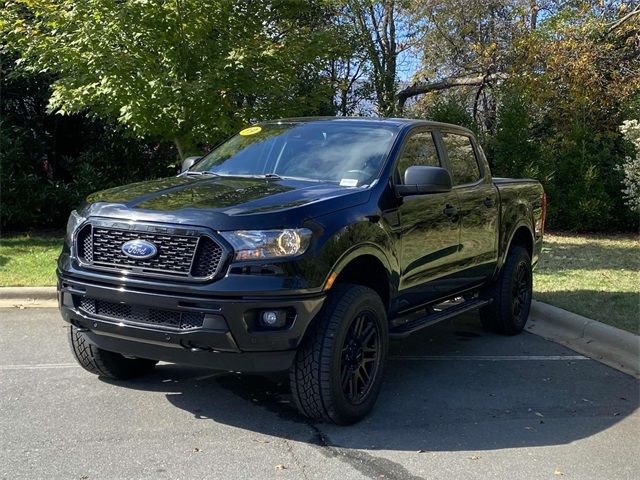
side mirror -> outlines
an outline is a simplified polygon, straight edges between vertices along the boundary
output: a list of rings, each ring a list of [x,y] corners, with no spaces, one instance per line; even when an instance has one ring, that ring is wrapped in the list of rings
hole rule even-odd
[[[425,166],[411,166],[405,172],[404,185],[396,185],[396,193],[400,196],[419,195],[423,194],[444,193],[451,191],[452,187],[452,183],[449,171],[441,167]]]
[[[201,157],[196,156],[192,156],[184,159],[182,163],[181,172],[182,173],[186,171],[198,161]]]

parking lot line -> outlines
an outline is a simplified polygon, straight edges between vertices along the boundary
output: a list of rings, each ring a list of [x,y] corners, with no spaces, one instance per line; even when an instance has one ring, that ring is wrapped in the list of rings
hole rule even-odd
[[[73,368],[80,366],[76,363],[60,363],[56,364],[36,364],[0,365],[0,370],[33,370],[46,369],[50,369]]]
[[[424,356],[390,356],[391,360],[426,361],[509,361],[564,361],[589,360],[589,358],[581,355],[529,355],[523,356],[501,355],[494,356],[488,355],[458,356],[450,355],[432,356],[426,355]]]
[[[524,356],[502,355],[492,356],[488,355],[456,356],[452,355],[398,356],[390,356],[390,360],[397,361],[570,361],[591,360],[587,357],[579,355],[530,355]],[[51,369],[62,369],[80,367],[75,363],[54,363],[50,364],[30,364],[0,365],[0,371],[5,370],[28,370]],[[195,380],[201,380],[220,375],[221,371],[196,378]]]

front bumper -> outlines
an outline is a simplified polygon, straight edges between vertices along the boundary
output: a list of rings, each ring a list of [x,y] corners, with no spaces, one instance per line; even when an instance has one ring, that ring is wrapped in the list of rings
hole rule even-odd
[[[84,331],[90,342],[100,348],[130,356],[207,367],[224,370],[262,372],[287,370],[308,326],[323,304],[325,294],[315,295],[240,297],[217,297],[212,295],[192,294],[186,289],[179,293],[120,286],[81,279],[58,272],[58,295],[60,310],[64,320]],[[112,315],[106,316],[84,308],[83,299],[104,302],[118,306],[131,306],[179,315],[196,313],[202,320],[201,324],[184,330],[157,324],[134,317],[134,321]],[[266,309],[284,309],[292,315],[287,326],[279,330],[268,330],[257,325],[257,312]]]

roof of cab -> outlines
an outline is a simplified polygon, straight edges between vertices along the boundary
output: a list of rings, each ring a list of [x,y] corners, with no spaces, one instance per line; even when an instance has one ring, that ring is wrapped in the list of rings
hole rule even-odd
[[[320,116],[316,117],[299,117],[275,119],[267,121],[259,122],[263,124],[284,123],[328,122],[342,122],[372,124],[382,124],[386,126],[393,126],[397,127],[410,126],[418,126],[435,127],[443,129],[450,129],[461,130],[471,134],[473,133],[467,128],[457,125],[420,119],[400,118],[366,117],[341,117]]]

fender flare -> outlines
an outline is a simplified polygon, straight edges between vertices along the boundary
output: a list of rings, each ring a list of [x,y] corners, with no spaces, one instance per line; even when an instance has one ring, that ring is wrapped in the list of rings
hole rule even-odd
[[[350,262],[360,257],[367,255],[373,256],[380,261],[390,277],[393,272],[391,265],[391,263],[381,248],[372,243],[361,243],[350,248],[339,257],[331,268],[325,280],[333,273],[339,275]]]
[[[535,239],[531,225],[522,220],[515,224],[510,233],[508,242],[505,245],[505,247],[499,258],[498,267],[497,271],[499,272],[506,260],[506,257],[509,251],[516,233],[520,228],[524,227],[528,231],[531,238],[531,243],[534,249],[535,247]]]

